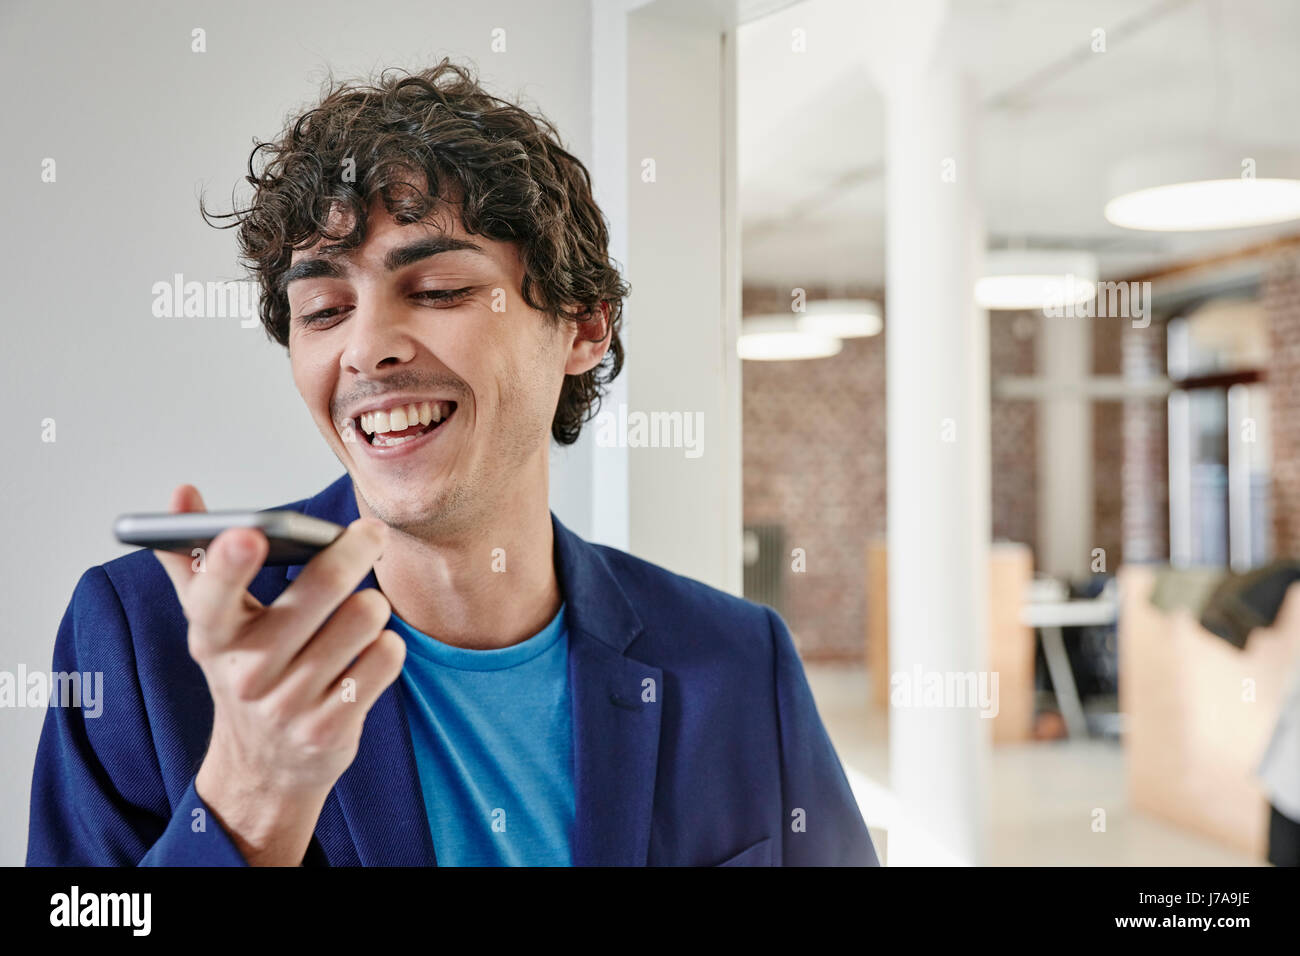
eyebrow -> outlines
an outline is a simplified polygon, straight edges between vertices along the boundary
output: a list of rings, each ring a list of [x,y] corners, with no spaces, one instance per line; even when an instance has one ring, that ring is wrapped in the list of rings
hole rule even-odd
[[[480,246],[471,241],[443,235],[424,238],[392,249],[385,255],[384,264],[386,270],[392,272],[428,258],[452,251],[469,251],[482,255],[486,255]],[[294,263],[280,277],[277,287],[281,294],[285,293],[290,283],[301,279],[318,278],[343,278],[349,269],[338,262],[352,251],[340,243],[319,248],[317,254]]]

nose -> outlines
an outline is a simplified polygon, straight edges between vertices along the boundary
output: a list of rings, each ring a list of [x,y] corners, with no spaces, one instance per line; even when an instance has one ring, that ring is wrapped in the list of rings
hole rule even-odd
[[[416,353],[415,343],[399,321],[393,321],[393,316],[400,314],[400,310],[387,308],[378,297],[361,295],[357,299],[355,310],[348,323],[348,340],[340,356],[342,371],[364,376],[379,371],[398,367],[413,360]]]

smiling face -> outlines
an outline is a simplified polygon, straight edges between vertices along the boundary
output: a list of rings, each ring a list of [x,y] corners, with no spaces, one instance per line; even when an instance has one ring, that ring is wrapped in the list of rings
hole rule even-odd
[[[469,528],[517,504],[521,482],[545,495],[551,426],[565,374],[582,374],[599,363],[607,346],[577,335],[583,327],[569,321],[553,323],[522,299],[524,270],[515,245],[465,233],[452,208],[444,206],[434,220],[400,225],[376,198],[367,213],[365,242],[349,252],[328,251],[328,239],[294,253],[284,280],[290,309],[289,352],[294,381],[322,434],[353,479],[362,513],[374,514],[392,527],[427,539]],[[329,231],[341,235],[351,223],[336,218]]]

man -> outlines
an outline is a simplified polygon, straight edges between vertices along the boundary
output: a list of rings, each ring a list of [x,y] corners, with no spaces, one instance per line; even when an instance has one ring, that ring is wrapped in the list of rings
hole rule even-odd
[[[229,530],[213,541],[200,568],[185,555],[141,551],[89,570],[79,583],[55,643],[54,670],[104,672],[103,715],[51,707],[40,742],[32,798],[28,863],[203,865],[714,865],[876,864],[871,840],[818,714],[786,626],[775,613],[615,550],[582,542],[548,511],[548,442],[573,443],[623,362],[619,331],[626,286],[607,256],[607,233],[584,167],[563,148],[548,121],[486,94],[469,72],[446,61],[423,73],[334,89],[265,149],[250,207],[235,212],[243,256],[262,286],[261,317],[270,337],[287,347],[296,388],[347,474],[312,498],[283,506],[348,526],[337,541],[303,567],[263,568],[267,539],[253,530]],[[173,494],[172,511],[203,510],[198,490],[184,485]]]

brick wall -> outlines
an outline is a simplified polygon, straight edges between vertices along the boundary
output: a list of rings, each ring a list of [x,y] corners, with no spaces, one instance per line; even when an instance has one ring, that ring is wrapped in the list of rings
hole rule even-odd
[[[785,528],[786,569],[793,547],[806,550],[807,571],[785,574],[785,616],[803,658],[862,660],[866,616],[864,552],[868,540],[886,535],[886,403],[885,349],[885,333],[870,338],[845,340],[842,352],[832,358],[794,362],[745,362],[743,370],[743,451],[744,523],[777,524]],[[1034,543],[1036,516],[1035,494],[1036,412],[1032,401],[994,400],[991,409],[992,441],[992,520],[994,537]],[[1021,314],[993,313],[990,326],[990,357],[992,374],[1031,375],[1034,370],[1034,326]],[[743,315],[789,311],[790,289],[745,286]],[[834,290],[834,297],[882,299],[881,289]],[[808,301],[832,297],[831,289],[806,287]]]
[[[991,503],[992,535],[994,539],[1027,543],[1032,549],[1037,547],[1037,402],[1029,399],[1005,399],[996,397],[996,389],[990,405]],[[1028,312],[994,311],[989,313],[990,382],[995,382],[1001,376],[1029,377],[1036,373],[1036,336],[1042,318]]]
[[[1165,562],[1169,555],[1168,433],[1167,402],[1162,399],[1127,399],[1120,404],[1122,444],[1120,479],[1116,484],[1114,474],[1097,476],[1099,480],[1118,485],[1122,500],[1122,557],[1125,562]],[[1120,340],[1121,364],[1125,377],[1145,380],[1166,374],[1166,324],[1155,320],[1145,328],[1136,328],[1130,322],[1121,322]],[[1107,570],[1114,571],[1119,561],[1108,561]]]
[[[1300,254],[1293,251],[1276,257],[1266,271],[1262,291],[1262,299],[1269,321],[1272,350],[1267,375],[1272,426],[1274,554],[1279,558],[1300,556]]]
[[[870,338],[845,340],[842,352],[831,358],[789,362],[746,361],[743,368],[743,458],[744,520],[746,524],[780,524],[785,528],[785,617],[804,659],[862,659],[865,628],[864,554],[866,541],[885,534],[886,448],[885,425],[885,333]],[[745,287],[743,315],[790,311],[790,289]],[[803,573],[790,573],[790,550],[803,547],[808,567]],[[836,297],[881,299],[879,290],[860,289],[837,292]],[[806,287],[808,301],[830,297],[828,290]]]

